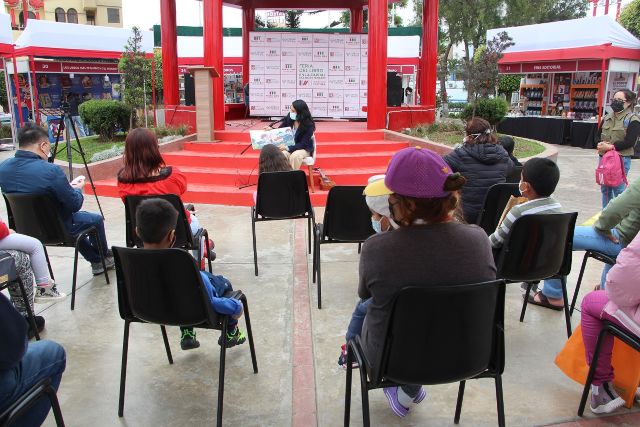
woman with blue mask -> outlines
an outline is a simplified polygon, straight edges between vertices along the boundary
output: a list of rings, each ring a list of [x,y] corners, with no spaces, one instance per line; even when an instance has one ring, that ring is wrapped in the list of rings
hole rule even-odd
[[[278,147],[289,161],[293,170],[298,170],[303,162],[304,158],[312,156],[314,151],[314,138],[315,124],[308,106],[304,100],[297,100],[292,103],[289,114],[283,118],[280,127],[289,127],[293,129],[295,144],[288,147],[283,144]]]

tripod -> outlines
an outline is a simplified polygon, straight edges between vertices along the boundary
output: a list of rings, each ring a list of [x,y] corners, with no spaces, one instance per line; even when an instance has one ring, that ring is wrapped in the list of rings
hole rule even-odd
[[[62,106],[61,122],[57,132],[56,139],[52,150],[51,155],[48,159],[49,163],[53,163],[56,157],[59,152],[58,147],[61,134],[63,130],[65,130],[66,154],[68,164],[69,176],[69,180],[73,181],[72,155],[72,151],[79,153],[82,159],[85,169],[88,178],[103,220],[105,218],[97,195],[95,186],[89,169],[87,165],[86,158],[79,139],[77,130],[69,111],[69,107],[68,103],[64,103]],[[77,148],[71,146],[70,130],[73,130]],[[67,129],[66,127],[67,119],[70,124],[71,129]]]

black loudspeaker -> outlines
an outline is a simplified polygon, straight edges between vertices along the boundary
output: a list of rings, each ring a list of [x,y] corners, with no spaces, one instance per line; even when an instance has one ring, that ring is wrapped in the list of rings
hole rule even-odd
[[[397,107],[395,106],[399,106],[403,103],[404,95],[404,91],[402,85],[402,75],[396,72],[387,72],[387,105]]]
[[[185,106],[191,106],[195,105],[195,87],[194,80],[193,76],[189,73],[184,73],[184,90]]]

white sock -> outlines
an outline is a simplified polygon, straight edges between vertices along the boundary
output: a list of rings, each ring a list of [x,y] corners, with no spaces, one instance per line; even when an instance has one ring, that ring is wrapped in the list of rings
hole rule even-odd
[[[592,383],[591,388],[591,393],[596,396],[599,394],[599,386],[593,385]]]
[[[397,396],[398,394],[398,400],[401,405],[406,408],[410,407],[411,403],[413,403],[413,398],[409,396],[403,391],[401,387],[398,387]]]

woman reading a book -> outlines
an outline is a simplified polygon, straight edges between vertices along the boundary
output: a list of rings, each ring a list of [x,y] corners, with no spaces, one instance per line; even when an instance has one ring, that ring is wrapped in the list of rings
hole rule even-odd
[[[294,138],[295,144],[291,146],[281,145],[279,147],[282,152],[289,161],[293,170],[299,169],[302,163],[304,158],[312,156],[314,149],[314,144],[313,139],[315,128],[315,124],[307,104],[302,100],[297,100],[292,103],[290,111],[282,120],[280,127],[289,127],[293,129],[295,134]]]

